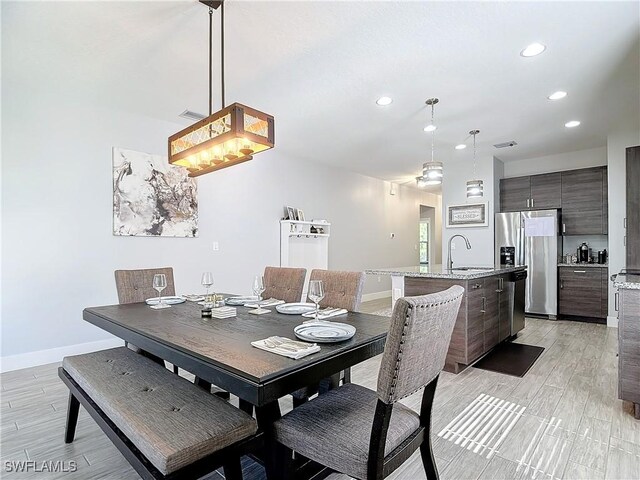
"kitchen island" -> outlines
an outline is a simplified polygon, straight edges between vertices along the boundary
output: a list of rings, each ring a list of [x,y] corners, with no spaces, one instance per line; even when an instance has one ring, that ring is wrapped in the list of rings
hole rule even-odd
[[[640,274],[626,273],[621,273],[611,277],[617,291],[616,296],[616,307],[618,314],[618,397],[623,400],[634,402],[634,412],[635,418],[640,419],[640,359],[640,300]]]
[[[466,289],[452,335],[444,371],[459,373],[498,344],[516,333],[524,327],[524,281],[513,282],[515,276],[522,276],[526,271],[526,266],[495,267],[459,267],[449,270],[444,265],[416,266],[365,270],[367,274],[392,276],[392,299],[394,304],[400,297],[422,295],[445,290],[453,285],[459,285]]]

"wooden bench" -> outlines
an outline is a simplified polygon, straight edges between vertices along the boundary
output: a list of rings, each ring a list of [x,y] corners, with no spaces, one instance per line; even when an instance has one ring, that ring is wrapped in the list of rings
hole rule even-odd
[[[74,438],[80,403],[84,407],[143,479],[197,479],[223,466],[226,479],[242,479],[240,457],[263,447],[261,434],[257,434],[257,424],[253,418],[220,398],[210,394],[147,358],[123,347],[64,358],[63,366],[59,368],[59,375],[70,391],[65,437],[65,443],[71,443]]]

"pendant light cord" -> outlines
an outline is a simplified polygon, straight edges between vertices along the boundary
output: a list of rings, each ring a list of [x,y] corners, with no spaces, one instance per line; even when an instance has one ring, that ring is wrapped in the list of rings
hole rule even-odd
[[[213,14],[213,8],[210,7],[209,10],[209,116],[211,116],[213,108],[212,107],[212,76],[213,72],[212,61],[212,36]]]
[[[225,94],[225,52],[224,41],[225,37],[224,32],[224,0],[220,4],[221,18],[221,96],[222,108],[226,107]]]
[[[432,130],[431,135],[432,135],[431,148],[431,161],[433,164],[434,160],[434,148],[435,130]],[[434,122],[434,105],[432,102],[431,109],[431,126],[435,125]]]

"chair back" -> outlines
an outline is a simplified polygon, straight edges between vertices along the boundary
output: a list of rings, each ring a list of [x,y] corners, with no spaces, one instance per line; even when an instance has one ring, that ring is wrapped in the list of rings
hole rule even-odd
[[[359,310],[365,278],[364,272],[334,271],[315,269],[311,271],[310,280],[323,280],[325,295],[323,299],[319,304],[322,307],[342,308],[354,312]]]
[[[301,301],[302,294],[306,275],[306,268],[271,267],[267,266],[264,271],[264,282],[265,290],[261,296],[265,299],[274,298],[285,301],[287,303],[296,303]]]
[[[451,337],[465,289],[456,285],[444,291],[428,295],[402,298],[397,301],[394,308],[380,368],[377,389],[379,399],[386,404],[391,404],[413,393],[428,384],[438,376],[444,367]]]
[[[149,298],[157,297],[157,291],[152,288],[154,274],[165,274],[167,283],[166,287],[162,292],[162,296],[175,296],[175,291],[174,280],[172,267],[163,267],[165,268],[129,270],[116,270],[115,275],[116,287],[120,304],[125,304],[142,302]]]

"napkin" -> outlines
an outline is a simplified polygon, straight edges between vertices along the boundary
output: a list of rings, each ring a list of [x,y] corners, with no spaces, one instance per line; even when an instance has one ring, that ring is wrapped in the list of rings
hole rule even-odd
[[[218,318],[220,319],[234,317],[238,314],[236,308],[226,307],[220,307],[211,309],[211,314],[213,318]]]
[[[251,342],[251,345],[257,348],[273,353],[295,359],[299,359],[317,352],[320,351],[320,346],[313,344],[309,344],[288,339],[288,338],[274,336],[263,340]]]
[[[251,308],[255,308],[268,307],[282,304],[286,303],[282,300],[280,300],[273,298],[271,298],[267,300],[263,300],[259,302],[253,302],[245,304],[243,305],[246,307]]]
[[[338,309],[326,308],[328,309],[320,310],[318,316],[318,320],[323,320],[348,313],[347,309]],[[315,311],[314,311],[303,314],[301,316],[308,318],[315,319]]]

